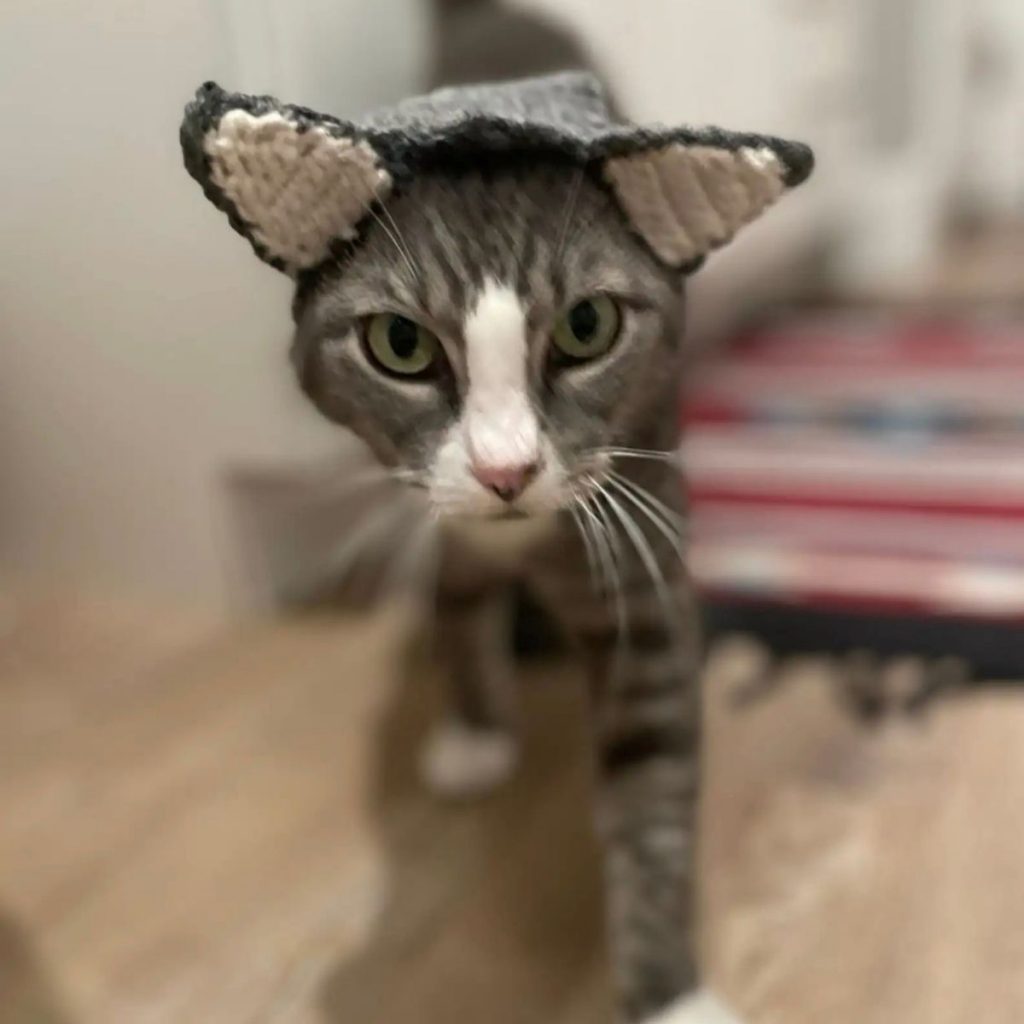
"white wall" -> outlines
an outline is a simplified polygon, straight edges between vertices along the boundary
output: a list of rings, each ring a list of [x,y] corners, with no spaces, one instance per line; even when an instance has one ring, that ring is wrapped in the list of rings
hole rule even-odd
[[[963,193],[975,213],[995,219],[1007,219],[1018,223],[1024,216],[1024,38],[1024,5],[1018,0],[974,0],[971,9],[974,46],[984,51],[985,60],[980,62],[972,82],[970,115],[966,122],[959,159],[960,181]]]
[[[830,24],[830,5],[777,0],[640,0],[616,3],[611,0],[513,0],[517,6],[553,14],[579,29],[617,89],[629,114],[642,120],[722,124],[732,128],[797,135],[806,134],[815,119],[815,106],[805,84],[833,71],[835,54],[819,45]]]
[[[223,522],[218,476],[228,463],[318,454],[337,443],[337,435],[298,398],[286,359],[290,286],[284,277],[261,265],[182,170],[176,135],[182,107],[198,83],[211,77],[239,90],[272,92],[346,113],[384,102],[414,88],[423,59],[424,32],[419,0],[91,0],[6,0],[0,8],[0,104],[5,130],[0,179],[0,573],[45,575],[67,584],[125,588],[219,605],[225,598]]]

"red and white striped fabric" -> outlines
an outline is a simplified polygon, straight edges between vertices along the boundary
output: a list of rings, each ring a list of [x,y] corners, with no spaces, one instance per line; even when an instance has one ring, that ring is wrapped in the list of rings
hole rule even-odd
[[[726,598],[812,604],[817,607],[1024,620],[1024,320],[908,321],[853,314],[810,319],[746,336],[703,375],[688,397],[684,452],[693,510],[692,566],[699,582],[708,593]]]

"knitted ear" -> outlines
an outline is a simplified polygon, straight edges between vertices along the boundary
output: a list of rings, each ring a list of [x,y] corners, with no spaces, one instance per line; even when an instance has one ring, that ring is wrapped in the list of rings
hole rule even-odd
[[[712,129],[687,139],[665,140],[655,146],[605,160],[604,173],[631,225],[662,261],[681,269],[698,263],[707,253],[729,241],[741,227],[753,221],[791,187],[801,183],[810,173],[813,161],[810,150],[800,144],[753,136],[734,136]]]
[[[204,85],[186,110],[180,134],[187,170],[202,186],[207,197],[227,214],[233,227],[250,240],[259,257],[292,275],[315,266],[330,256],[332,243],[354,239],[358,223],[391,186],[390,175],[380,167],[376,151],[348,125],[305,109],[278,104],[271,98],[228,94],[212,83]]]

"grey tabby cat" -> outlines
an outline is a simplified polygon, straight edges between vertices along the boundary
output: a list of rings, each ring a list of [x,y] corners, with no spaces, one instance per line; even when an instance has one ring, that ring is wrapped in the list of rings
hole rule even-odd
[[[437,592],[439,649],[451,664],[451,708],[423,754],[424,776],[440,792],[463,795],[499,783],[515,766],[517,746],[502,614],[510,580],[524,580],[559,620],[588,666],[596,753],[597,822],[606,860],[608,925],[624,1020],[709,1023],[733,1018],[699,983],[692,941],[694,810],[697,796],[700,711],[695,603],[682,558],[683,496],[676,464],[684,274],[811,170],[809,150],[781,140],[709,130],[639,129],[610,120],[597,83],[587,75],[564,75],[497,86],[443,91],[353,126],[263,97],[239,96],[205,85],[186,114],[182,137],[188,169],[261,257],[296,277],[294,361],[304,391],[328,418],[355,431],[440,520],[443,554]]]

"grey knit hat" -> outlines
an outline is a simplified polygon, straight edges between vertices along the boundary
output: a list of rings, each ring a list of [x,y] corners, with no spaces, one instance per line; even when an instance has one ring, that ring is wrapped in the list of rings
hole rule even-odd
[[[663,263],[688,271],[811,173],[814,159],[808,146],[772,137],[706,128],[641,127],[612,120],[598,80],[586,73],[568,73],[507,83],[445,89],[401,103],[358,122],[347,122],[269,97],[228,93],[212,82],[202,86],[186,109],[180,133],[186,168],[262,259],[294,277],[344,253],[345,247],[357,242],[374,206],[425,171],[458,173],[462,169],[547,158],[585,169],[612,191],[631,226]]]

